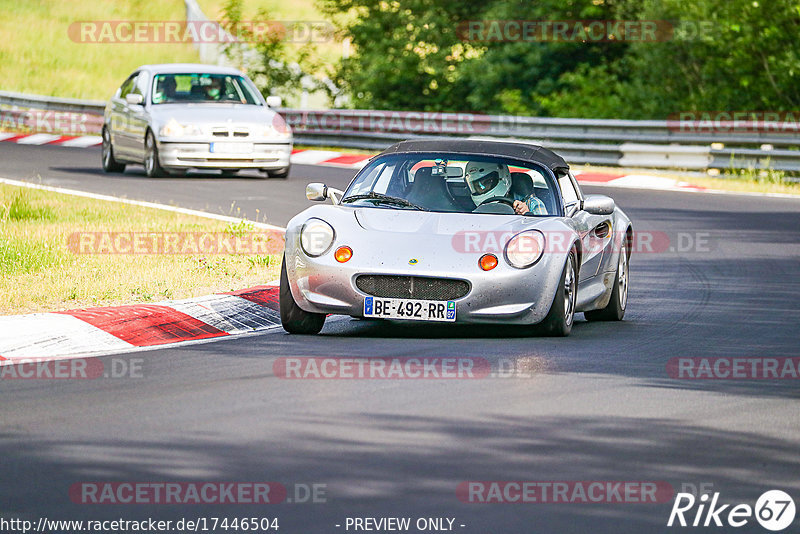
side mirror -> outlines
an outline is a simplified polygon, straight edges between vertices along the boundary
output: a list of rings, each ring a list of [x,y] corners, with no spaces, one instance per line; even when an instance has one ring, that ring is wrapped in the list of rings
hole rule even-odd
[[[322,183],[309,183],[306,188],[306,196],[308,200],[315,201],[325,201],[328,197],[328,189],[326,185]]]
[[[613,199],[604,195],[587,195],[583,203],[583,210],[594,215],[609,215],[613,213],[615,209],[615,203]]]
[[[330,198],[332,204],[339,204],[344,193],[344,192],[338,189],[328,187],[322,183],[309,183],[306,188],[306,196],[308,200],[315,201],[323,201]]]
[[[143,101],[143,96],[139,94],[128,93],[125,98],[127,103],[133,105],[142,105]]]
[[[281,107],[282,103],[282,98],[279,96],[268,96],[266,99],[267,106],[271,108],[277,108]]]

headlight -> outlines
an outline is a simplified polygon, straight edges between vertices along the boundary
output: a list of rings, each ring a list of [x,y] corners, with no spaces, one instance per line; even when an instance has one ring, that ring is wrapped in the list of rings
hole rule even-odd
[[[292,131],[290,127],[286,122],[282,116],[278,114],[274,114],[270,122],[256,129],[256,134],[264,137],[286,139],[292,137]]]
[[[330,224],[320,219],[312,218],[307,221],[302,227],[300,235],[300,243],[303,250],[308,256],[315,257],[320,256],[328,251],[333,243],[335,235],[334,231]]]
[[[272,138],[286,139],[292,137],[292,132],[289,126],[284,124],[283,128],[276,128],[273,124],[269,124],[256,129],[256,135],[263,137]]]
[[[520,269],[526,268],[532,266],[540,259],[543,254],[545,243],[544,235],[539,230],[530,230],[518,234],[508,241],[505,250],[505,257],[507,262],[513,267]]]
[[[200,128],[194,125],[181,125],[174,119],[170,119],[159,131],[160,136],[167,137],[195,136],[203,134]]]

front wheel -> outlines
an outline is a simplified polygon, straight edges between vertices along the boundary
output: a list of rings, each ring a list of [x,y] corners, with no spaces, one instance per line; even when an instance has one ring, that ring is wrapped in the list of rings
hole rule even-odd
[[[545,335],[557,337],[564,337],[570,334],[574,319],[577,290],[577,259],[575,249],[570,252],[563,270],[551,308],[544,320],[537,325],[540,331]]]
[[[280,169],[268,170],[264,170],[269,178],[286,178],[289,176],[291,165],[287,166],[287,167]]]
[[[628,296],[629,274],[629,258],[627,252],[627,245],[624,240],[620,247],[619,260],[611,296],[608,304],[602,309],[584,312],[584,316],[587,321],[618,321],[622,320],[625,314]]]
[[[113,146],[108,128],[104,127],[102,131],[102,165],[103,171],[108,173],[117,172],[124,172],[126,165],[117,161],[114,156],[113,150]]]
[[[164,176],[166,174],[165,170],[161,167],[158,154],[158,149],[155,138],[152,131],[148,131],[145,140],[145,159],[144,163],[146,175],[151,178]]]
[[[299,307],[294,299],[289,286],[287,271],[284,257],[281,268],[279,306],[282,325],[285,330],[292,334],[316,334],[320,332],[324,324],[326,318],[325,314],[306,312]]]

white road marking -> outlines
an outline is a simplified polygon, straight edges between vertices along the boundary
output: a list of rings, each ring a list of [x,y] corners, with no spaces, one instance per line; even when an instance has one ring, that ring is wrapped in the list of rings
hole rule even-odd
[[[0,317],[0,352],[6,360],[2,364],[14,363],[14,359],[25,358],[49,359],[59,356],[97,351],[110,352],[132,348],[131,344],[124,341],[71,315],[52,313],[17,315]]]
[[[304,150],[304,151],[292,154],[290,158],[291,163],[296,164],[303,164],[312,165],[321,163],[327,160],[333,159],[342,156],[343,154],[339,152],[330,151],[308,150]]]
[[[40,133],[38,134],[34,134],[21,138],[16,141],[17,144],[34,145],[41,145],[53,141],[60,139],[63,136],[57,135]]]
[[[102,143],[102,138],[99,136],[93,136],[83,136],[67,140],[58,144],[61,146],[83,148],[99,145]]]
[[[245,219],[233,217],[195,210],[150,202],[134,200],[82,191],[36,184],[29,182],[14,180],[0,177],[0,184],[4,184],[65,194],[69,195],[95,199],[157,209],[194,216],[234,223],[247,222],[258,228],[279,231],[285,231],[284,227],[277,226]]]
[[[650,175],[638,174],[630,174],[609,181],[608,183],[613,185],[622,186],[637,187],[659,189],[679,189],[679,181],[675,179]]]

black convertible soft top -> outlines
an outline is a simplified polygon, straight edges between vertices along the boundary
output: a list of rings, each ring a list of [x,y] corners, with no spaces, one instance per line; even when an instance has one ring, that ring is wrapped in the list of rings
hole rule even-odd
[[[550,150],[538,145],[513,142],[499,141],[473,140],[453,138],[421,138],[399,142],[385,149],[380,155],[404,153],[431,153],[442,152],[491,156],[503,156],[525,161],[535,162],[545,166],[553,171],[560,170],[568,170],[569,166],[563,158]]]

